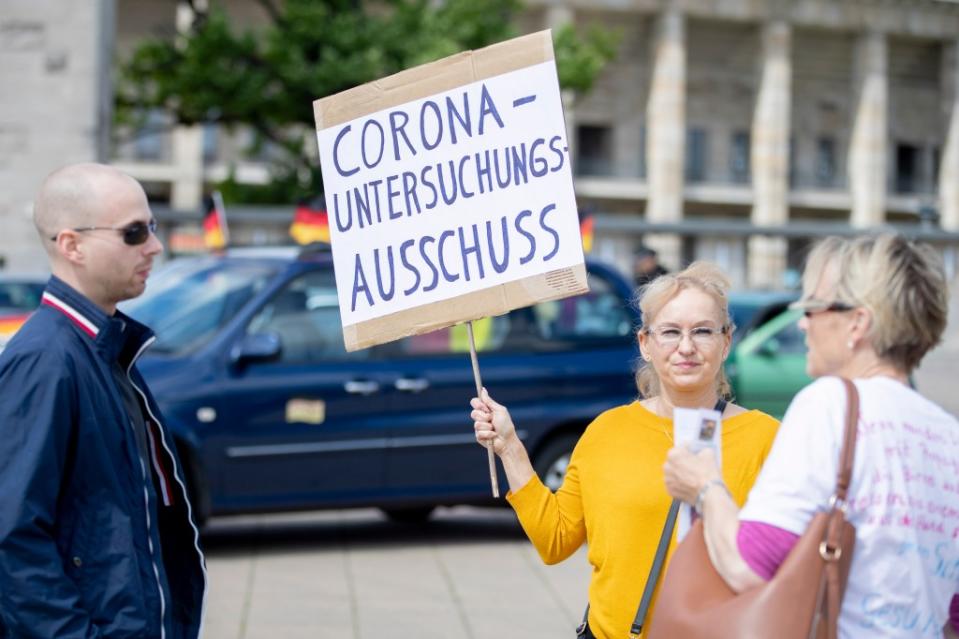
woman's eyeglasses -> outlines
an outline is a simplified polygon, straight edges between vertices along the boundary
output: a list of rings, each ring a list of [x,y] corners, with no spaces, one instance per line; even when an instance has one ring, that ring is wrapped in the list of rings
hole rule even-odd
[[[98,230],[111,230],[119,232],[125,244],[132,246],[136,246],[145,243],[151,234],[155,234],[157,229],[157,222],[152,219],[148,222],[136,221],[122,227],[94,226],[72,228],[71,230],[77,232],[82,232]],[[56,235],[50,238],[52,241],[56,241],[57,237]]]
[[[847,312],[855,309],[856,307],[848,303],[837,301],[830,302],[810,298],[798,301],[790,305],[790,309],[802,310],[805,317],[810,318],[819,313],[836,312]]]
[[[646,329],[647,334],[653,337],[657,344],[664,348],[674,348],[678,346],[686,334],[692,341],[697,347],[708,347],[713,345],[715,338],[726,333],[726,327],[718,328],[707,326],[694,327],[687,332],[677,327],[667,326],[665,327],[654,327]]]

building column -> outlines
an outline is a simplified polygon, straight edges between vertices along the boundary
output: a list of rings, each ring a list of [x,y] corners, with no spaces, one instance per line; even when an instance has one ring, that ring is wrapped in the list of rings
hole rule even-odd
[[[876,32],[869,32],[861,36],[857,47],[855,64],[857,88],[855,118],[848,156],[848,170],[852,200],[851,225],[856,228],[868,228],[883,224],[885,220],[886,176],[888,101],[887,63],[888,47],[886,35]]]
[[[772,227],[785,225],[788,221],[788,176],[791,97],[791,29],[788,23],[780,20],[763,25],[761,77],[752,126],[751,143],[752,186],[754,203],[750,221],[757,227]],[[783,273],[786,267],[787,245],[785,238],[755,235],[749,238],[747,279],[750,287],[769,288],[781,286]]]
[[[171,159],[174,170],[174,178],[171,185],[170,206],[175,210],[196,210],[201,206],[203,194],[203,166],[202,127],[198,125],[174,127],[171,137]],[[208,8],[208,0],[200,0],[192,5],[182,1],[177,4],[175,21],[178,34],[182,37],[191,29],[196,16],[196,11],[205,12]],[[183,45],[182,39],[178,44]]]
[[[202,128],[199,124],[190,126],[176,126],[172,132],[172,164],[175,176],[171,186],[171,195],[170,204],[172,209],[187,211],[198,210],[202,202],[203,186]]]
[[[959,231],[959,39],[944,47],[943,71],[943,93],[945,97],[944,109],[947,125],[947,133],[940,159],[940,168],[938,180],[940,222],[943,229],[951,231]]]
[[[657,17],[652,55],[652,78],[647,108],[647,161],[649,194],[646,211],[646,220],[656,223],[674,223],[682,220],[684,175],[686,79],[685,16],[675,6],[671,5]],[[644,235],[644,242],[657,251],[661,262],[672,270],[680,268],[682,243],[679,235],[670,233],[655,233]]]

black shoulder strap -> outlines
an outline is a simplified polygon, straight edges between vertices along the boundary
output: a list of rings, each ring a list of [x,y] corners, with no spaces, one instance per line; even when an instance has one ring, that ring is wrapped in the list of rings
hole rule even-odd
[[[671,504],[662,533],[637,612],[631,627],[630,637],[638,637],[642,630],[651,600],[665,560],[666,553],[670,543],[678,513],[680,502],[674,499]],[[577,629],[577,636],[583,637],[588,620],[590,604],[587,604],[581,624]]]
[[[681,501],[673,499],[656,552],[636,615],[630,631],[630,637],[637,637],[641,634],[650,603],[662,570],[669,544],[671,540]]]
[[[681,501],[674,499],[671,504],[663,530],[638,609],[631,628],[630,637],[637,637],[641,634],[656,585],[661,574],[666,555],[672,536]],[[727,405],[726,400],[720,397],[713,408],[722,415]]]
[[[583,618],[580,624],[576,629],[576,635],[577,639],[584,639],[586,636],[586,631],[588,623],[588,617],[590,606],[588,602],[584,612]]]

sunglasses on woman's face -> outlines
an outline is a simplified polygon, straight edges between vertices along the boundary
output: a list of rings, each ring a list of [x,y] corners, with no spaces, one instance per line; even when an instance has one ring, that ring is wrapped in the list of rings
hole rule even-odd
[[[132,246],[136,246],[145,243],[151,234],[156,234],[157,226],[156,220],[152,219],[148,222],[137,221],[121,227],[97,226],[93,226],[73,228],[71,230],[77,232],[83,232],[99,230],[111,230],[119,232],[125,244]],[[54,236],[49,239],[56,241],[57,236]]]
[[[831,302],[809,298],[789,304],[789,309],[802,310],[806,318],[812,318],[815,314],[834,312],[847,312],[852,310],[856,307],[845,302],[835,301]]]

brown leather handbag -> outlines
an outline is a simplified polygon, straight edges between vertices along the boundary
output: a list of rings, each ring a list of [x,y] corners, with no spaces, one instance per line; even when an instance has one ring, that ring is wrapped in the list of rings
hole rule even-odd
[[[816,514],[771,581],[738,595],[732,591],[713,567],[706,548],[701,520],[696,522],[674,553],[658,598],[649,630],[648,639],[715,639],[724,638],[747,639],[835,639],[840,610],[854,548],[855,528],[845,520],[845,504],[854,458],[859,407],[859,398],[855,387],[849,380],[843,379],[847,393],[846,425],[835,491],[827,511]]]

